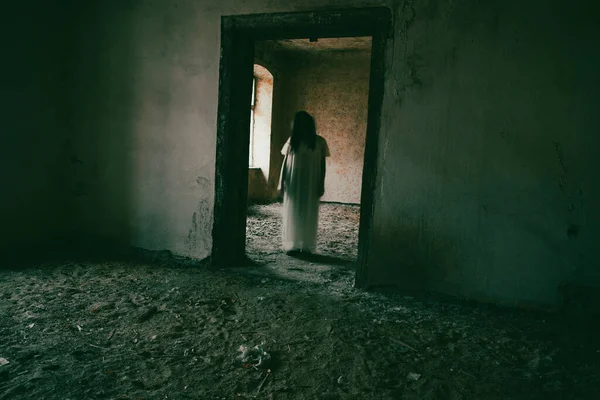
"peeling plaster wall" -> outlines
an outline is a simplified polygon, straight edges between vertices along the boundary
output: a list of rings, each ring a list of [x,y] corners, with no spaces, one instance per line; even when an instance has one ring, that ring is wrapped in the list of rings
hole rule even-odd
[[[390,44],[379,155],[370,279],[371,284],[396,284],[509,303],[558,304],[558,286],[562,280],[600,286],[600,274],[595,247],[599,240],[600,164],[594,152],[598,147],[600,69],[598,7],[590,1],[479,1],[421,0],[413,2],[388,1],[395,14],[395,30]],[[290,2],[281,0],[144,2],[114,1],[80,3],[77,64],[74,150],[82,163],[72,178],[86,190],[73,200],[81,231],[107,235],[147,249],[168,249],[178,254],[201,258],[209,255],[211,242],[219,47],[219,23],[220,15],[381,5],[380,1],[312,0]]]
[[[304,52],[288,52],[279,56],[288,60],[288,67],[285,72],[283,87],[285,95],[282,117],[289,124],[292,120],[295,112],[303,109],[315,117],[318,133],[326,139],[330,148],[331,156],[327,161],[326,192],[322,199],[324,201],[359,204],[360,200],[368,107],[370,52],[323,52],[315,54]],[[288,129],[277,132],[283,136],[278,142],[285,142],[290,134]],[[272,150],[280,152],[281,147]]]
[[[0,109],[2,124],[0,128],[1,145],[0,176],[2,191],[0,198],[0,253],[5,255],[15,252],[22,258],[40,252],[44,246],[57,244],[67,232],[68,226],[66,207],[67,189],[63,181],[67,166],[68,126],[65,110],[64,81],[67,75],[66,64],[68,44],[68,9],[64,1],[32,1],[27,3],[11,2],[3,5],[0,35],[3,39],[2,58],[0,65]]]

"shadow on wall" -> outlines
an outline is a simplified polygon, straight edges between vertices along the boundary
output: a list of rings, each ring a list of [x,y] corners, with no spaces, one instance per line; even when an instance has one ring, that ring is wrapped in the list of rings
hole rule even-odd
[[[600,330],[600,291],[596,287],[585,285],[576,284],[569,282],[564,282],[560,284],[558,289],[561,301],[563,313],[568,318],[575,323],[583,323],[587,328],[588,333],[596,336]]]
[[[136,123],[144,115],[137,115],[136,93],[136,54],[140,50],[135,48],[134,39],[136,25],[133,20],[133,8],[121,3],[112,3],[78,2],[74,5],[75,24],[73,31],[73,56],[71,74],[69,107],[72,111],[70,123],[72,137],[70,149],[71,204],[73,235],[75,241],[108,241],[124,245],[131,244],[130,222],[132,217],[133,166]]]
[[[256,204],[267,203],[271,201],[269,197],[267,181],[263,172],[260,168],[249,168],[248,173],[248,202],[251,204]]]
[[[455,244],[451,238],[429,231],[425,220],[419,220],[412,224],[408,223],[393,226],[387,225],[382,231],[373,231],[373,244],[372,255],[376,255],[378,262],[387,263],[387,268],[377,268],[379,274],[370,276],[368,282],[374,286],[385,286],[382,282],[398,282],[397,286],[406,290],[436,289],[451,276],[458,272],[458,256]]]
[[[3,256],[2,267],[23,258],[36,257],[62,247],[65,233],[69,230],[66,215],[64,172],[66,163],[64,153],[68,135],[65,120],[65,68],[68,56],[68,29],[70,18],[68,5],[58,0],[35,0],[27,2],[3,2],[2,12],[5,17],[0,25],[0,36],[6,39],[3,43],[2,50],[4,57],[0,66],[0,109],[2,114],[0,172],[3,194],[0,200],[0,252]]]

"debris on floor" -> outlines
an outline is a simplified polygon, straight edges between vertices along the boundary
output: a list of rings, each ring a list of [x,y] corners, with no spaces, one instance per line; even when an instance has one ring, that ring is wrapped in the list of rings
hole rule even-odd
[[[358,233],[360,214],[360,207],[356,205],[348,205],[323,203],[320,207],[317,248],[320,254],[336,256],[350,260],[356,259],[358,248]],[[275,203],[266,205],[251,205],[248,212],[246,235],[247,240],[246,245],[247,251],[252,258],[260,262],[272,260],[283,254],[281,250],[282,214],[282,203]]]
[[[262,345],[258,345],[251,347],[245,345],[241,345],[238,350],[241,353],[238,358],[242,364],[246,367],[252,366],[255,367],[265,368],[269,361],[271,357],[264,349]]]
[[[0,271],[0,337],[2,357],[11,363],[0,366],[0,399],[119,398],[196,398],[207,399],[238,398],[313,399],[327,398],[376,400],[383,399],[545,399],[549,398],[594,399],[600,394],[600,353],[594,340],[582,340],[581,331],[571,324],[566,324],[559,316],[489,306],[356,290],[344,279],[325,284],[287,279],[272,279],[261,285],[261,277],[237,272],[113,262],[99,263],[62,263],[17,271]],[[267,374],[265,368],[240,368],[240,339],[246,348],[246,361],[272,370],[258,391]],[[104,301],[115,305],[91,314],[90,305]],[[137,318],[152,310],[152,317],[139,324]],[[66,287],[81,287],[81,292],[66,295]],[[140,299],[140,307],[130,301],[132,293]]]
[[[600,399],[600,357],[596,337],[558,315],[469,303],[430,295],[417,298],[398,293],[366,292],[352,288],[353,269],[336,260],[354,257],[340,238],[321,236],[320,249],[329,258],[306,262],[281,255],[276,242],[271,248],[249,247],[251,257],[261,259],[264,265],[243,269],[229,270],[149,264],[127,261],[76,261],[51,263],[21,270],[0,270],[0,400],[57,399],[358,399],[365,400],[398,399],[415,400]],[[357,217],[356,207],[322,207],[322,220],[342,220],[324,232],[348,232]],[[277,206],[266,206],[262,213],[273,212],[272,232],[277,232]],[[240,368],[241,343],[246,347],[249,368]],[[252,358],[249,352],[257,344],[261,346]],[[267,368],[252,367],[259,362]]]
[[[285,254],[281,248],[282,216],[282,207],[280,203],[264,205],[253,205],[249,206],[246,231],[246,251],[249,258],[257,265],[261,267],[261,272],[272,274],[277,278],[310,281],[315,283],[352,282],[354,275],[354,260],[356,260],[358,248],[358,234],[360,209],[358,205],[329,204],[325,203],[320,205],[319,228],[317,240],[317,254],[298,257],[292,257]],[[269,278],[263,276],[261,283],[267,283]]]
[[[408,375],[408,379],[414,381],[418,381],[421,376],[420,374],[412,372],[411,371]]]

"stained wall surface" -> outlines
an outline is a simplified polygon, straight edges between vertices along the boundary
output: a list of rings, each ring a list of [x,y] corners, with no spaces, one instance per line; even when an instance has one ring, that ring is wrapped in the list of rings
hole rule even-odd
[[[600,77],[592,72],[600,66],[600,48],[594,45],[600,26],[591,2],[458,2],[421,2],[407,22],[407,32],[398,36],[393,51],[402,59],[393,61],[388,74],[380,151],[373,261],[387,267],[371,269],[373,282],[395,281],[408,286],[421,287],[493,301],[555,304],[560,301],[558,283],[566,281],[600,285],[600,269],[592,248],[598,243],[599,199],[600,161],[591,153],[599,144],[600,115],[594,112],[600,102],[595,93]]]
[[[280,54],[281,58],[288,60],[288,65],[283,78],[284,104],[280,110],[282,119],[290,124],[296,111],[304,110],[315,117],[318,133],[326,139],[330,148],[331,156],[327,161],[327,171],[325,187],[326,192],[321,201],[359,204],[360,202],[368,104],[370,61],[370,51],[356,52],[322,52],[314,53],[299,51]],[[278,132],[279,138],[278,145],[289,137],[289,128]],[[272,149],[279,153],[281,147]]]
[[[281,0],[144,2],[115,0],[78,3],[78,47],[74,118],[74,150],[82,164],[71,174],[87,190],[73,201],[81,232],[101,234],[149,249],[167,249],[181,255],[202,258],[210,255],[214,180],[220,15],[388,5],[394,14],[394,32],[389,43],[374,211],[374,226],[369,279],[371,284],[395,284],[508,303],[558,304],[558,286],[563,280],[600,286],[600,273],[595,246],[599,241],[600,165],[594,151],[598,148],[600,67],[598,9],[591,1],[453,1],[437,0],[393,1],[304,0],[291,2]]]
[[[1,117],[0,136],[2,140],[0,147],[0,178],[2,189],[0,200],[0,252],[4,255],[16,252],[21,258],[42,250],[40,248],[63,237],[69,231],[66,204],[69,189],[65,182],[67,165],[69,161],[67,136],[68,122],[65,111],[64,82],[68,73],[66,66],[69,31],[69,14],[62,1],[12,2],[3,5],[3,15],[0,32],[2,39],[2,61],[0,65],[0,111]]]

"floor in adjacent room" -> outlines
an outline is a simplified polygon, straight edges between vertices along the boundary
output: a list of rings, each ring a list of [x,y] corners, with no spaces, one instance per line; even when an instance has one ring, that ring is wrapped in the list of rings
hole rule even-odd
[[[317,246],[317,254],[302,258],[290,257],[283,252],[281,246],[282,218],[282,207],[281,202],[267,205],[253,205],[248,208],[246,249],[249,259],[259,268],[244,268],[244,273],[269,274],[277,278],[324,283],[343,278],[346,284],[354,280],[354,262],[357,256],[360,208],[356,205],[322,204],[320,208],[320,213]]]
[[[436,296],[411,297],[400,293],[365,292],[352,288],[354,272],[349,261],[356,257],[358,211],[356,207],[327,205],[323,206],[319,247],[323,257],[312,260],[291,259],[279,252],[280,206],[272,205],[250,209],[248,254],[255,262],[252,267],[220,270],[203,267],[176,266],[167,260],[150,264],[137,261],[67,261],[47,263],[28,268],[0,271],[0,399],[431,399],[600,399],[600,347],[595,337],[559,315],[463,302]],[[240,346],[258,346],[267,354],[259,366],[257,354],[251,352],[246,360],[240,360]]]

